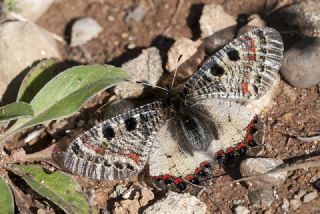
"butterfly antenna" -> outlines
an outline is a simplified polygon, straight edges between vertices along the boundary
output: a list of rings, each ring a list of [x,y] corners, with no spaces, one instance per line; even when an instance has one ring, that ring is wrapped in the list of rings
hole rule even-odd
[[[183,55],[180,55],[178,58],[176,65],[174,76],[172,82],[170,89],[170,92],[173,88],[173,87],[175,80],[178,68],[178,65]]]
[[[166,91],[168,94],[169,90],[166,88],[155,85],[153,85],[143,81],[136,81],[135,83],[146,86],[154,88],[156,88]]]

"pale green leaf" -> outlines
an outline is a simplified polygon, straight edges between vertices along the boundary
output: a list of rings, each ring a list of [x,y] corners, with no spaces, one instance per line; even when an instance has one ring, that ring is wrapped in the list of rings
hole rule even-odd
[[[30,119],[21,118],[6,133],[10,133],[20,129],[30,127],[43,122],[65,117],[77,111],[83,104],[87,100],[98,92],[114,85],[126,79],[127,78],[127,74],[119,68],[106,65],[89,65],[85,66],[77,66],[66,70],[58,75],[45,85],[33,99],[30,103],[34,111],[34,117]]]
[[[0,212],[4,214],[14,214],[14,202],[12,193],[8,185],[0,175],[0,211]]]
[[[27,104],[29,103],[19,102],[16,102],[0,107],[0,121],[8,120],[12,120],[16,119],[20,117],[32,117],[33,115],[33,111],[31,105]]]
[[[42,167],[34,165],[12,165],[8,168],[20,177],[34,190],[41,195],[54,203],[62,209],[67,213],[72,214],[80,214],[95,213],[95,210],[91,208],[89,203],[82,192],[80,187],[77,182],[70,177],[60,172],[46,173]]]
[[[17,101],[21,101],[29,103],[32,99],[46,83],[50,80],[57,74],[58,70],[56,65],[58,61],[57,59],[45,59],[33,67],[24,78],[19,90],[17,97]]]

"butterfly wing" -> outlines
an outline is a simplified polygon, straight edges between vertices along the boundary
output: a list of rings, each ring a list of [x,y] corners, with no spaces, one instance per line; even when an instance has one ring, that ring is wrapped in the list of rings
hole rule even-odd
[[[283,56],[283,43],[280,34],[275,30],[271,28],[256,28],[242,35],[238,38],[231,42],[207,60],[204,64],[185,84],[182,94],[186,101],[196,101],[209,98],[247,99],[255,99],[260,97],[265,94],[272,85],[274,81],[277,77],[277,73],[280,67]]]
[[[73,141],[68,148],[64,157],[64,163],[65,167],[75,174],[98,180],[114,180],[127,178],[138,173],[143,169],[155,136],[159,129],[164,124],[168,117],[167,106],[161,102],[154,102],[132,110],[124,114],[112,118],[101,123],[89,130]]]

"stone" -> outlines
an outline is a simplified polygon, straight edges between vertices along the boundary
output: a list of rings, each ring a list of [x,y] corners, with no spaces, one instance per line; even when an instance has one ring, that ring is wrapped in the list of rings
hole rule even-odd
[[[301,205],[303,203],[298,199],[294,199],[290,200],[290,206],[293,211],[297,210]]]
[[[240,171],[242,175],[242,176],[246,177],[251,176],[262,174],[274,169],[280,165],[283,164],[283,161],[270,158],[250,158],[243,161],[240,166]],[[278,173],[274,173],[265,175],[261,177],[259,177],[255,179],[251,179],[249,182],[258,187],[278,186],[284,183],[288,176],[287,172],[280,172]]]
[[[281,10],[279,11],[284,21],[288,24],[292,26],[298,26],[302,33],[307,36],[315,37],[319,37],[320,35],[320,5],[318,0],[306,0],[304,1],[297,1],[289,6],[285,7]]]
[[[23,77],[25,76],[20,73],[26,70],[35,62],[45,58],[61,58],[54,39],[51,34],[37,25],[31,22],[10,21],[0,24],[0,50],[6,50],[4,51],[0,51],[0,74],[1,78],[0,85],[0,96],[3,102],[16,100],[13,96],[20,85]],[[9,84],[10,84],[10,93],[7,93],[7,96],[3,96]]]
[[[162,62],[159,51],[156,47],[152,47],[142,51],[142,52],[138,57],[131,60],[127,62],[122,65],[122,69],[128,73],[131,82],[127,82],[121,83],[116,86],[114,90],[115,94],[122,99],[127,98],[133,98],[137,97],[143,93],[144,86],[134,83],[134,82],[138,81],[142,82],[146,82],[151,85],[156,85],[163,73]]]
[[[75,21],[73,25],[72,25],[70,46],[73,47],[80,46],[85,44],[92,39],[97,37],[99,33],[103,30],[101,26],[93,19],[89,17],[84,17]]]
[[[318,196],[318,192],[317,191],[313,191],[307,194],[303,197],[303,202],[306,203],[307,203],[317,198]]]
[[[289,212],[290,204],[288,200],[286,199],[284,199],[282,204],[281,207],[284,212],[288,213]]]
[[[254,207],[259,208],[266,208],[270,206],[273,202],[275,199],[275,197],[272,189],[266,189],[262,190],[257,190],[251,191],[248,193],[248,197],[250,202]]]
[[[202,16],[201,14],[200,21],[201,37],[204,38],[213,35],[214,33],[224,29],[228,27],[233,26],[237,24],[235,20],[232,16],[225,12],[222,6],[212,3],[214,4],[205,5],[203,9]]]
[[[283,63],[281,68],[280,73],[285,80],[291,85],[295,87],[301,88],[305,88],[313,86],[320,82],[320,38],[304,38],[289,49],[284,55]]]
[[[195,41],[195,42],[187,38],[183,38],[179,39],[173,44],[168,53],[168,61],[166,67],[166,69],[170,72],[174,72],[177,68],[178,67],[186,61],[197,52],[199,46],[201,45],[202,41],[199,40]]]
[[[248,21],[247,26],[257,27],[261,28],[266,27],[266,25],[263,19],[257,14],[253,14],[248,17]]]
[[[249,214],[250,212],[251,211],[247,208],[243,206],[238,205],[234,210],[235,214]]]
[[[125,22],[128,23],[132,20],[138,21],[142,21],[145,15],[145,11],[143,7],[141,6],[139,6],[135,8],[131,11],[129,11],[125,18]]]
[[[146,214],[169,214],[173,213],[178,214],[192,213],[199,214],[205,214],[206,212],[206,205],[197,198],[194,196],[192,196],[188,193],[181,194],[170,191],[171,192],[168,192],[165,198],[159,201],[158,201],[146,209],[143,213]]]
[[[18,0],[20,1],[16,1],[16,7],[20,15],[22,15],[22,16],[30,21],[35,21],[43,15],[51,5],[54,1],[55,0]]]
[[[298,194],[294,195],[295,200],[296,199],[300,199],[305,195],[307,194],[307,190],[303,189],[301,189],[296,193]]]

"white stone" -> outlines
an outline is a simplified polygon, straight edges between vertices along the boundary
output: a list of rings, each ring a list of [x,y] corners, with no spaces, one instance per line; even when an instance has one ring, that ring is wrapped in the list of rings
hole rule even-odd
[[[0,25],[0,72],[0,97],[2,97],[9,83],[25,69],[32,65],[35,62],[42,59],[54,57],[55,58],[61,58],[59,53],[54,39],[51,34],[34,23],[28,22],[11,21],[9,22],[5,22]]]
[[[293,211],[297,210],[301,205],[303,203],[298,199],[294,199],[290,200],[290,205]]]
[[[269,171],[274,169],[281,164],[283,164],[283,161],[270,158],[250,158],[245,160],[241,163],[240,170],[242,175],[246,177],[251,176],[263,174]],[[250,180],[250,184],[251,183],[255,185],[263,187],[268,186],[277,186],[284,183],[288,176],[287,172],[278,172],[280,173],[276,173],[268,174],[258,178]]]
[[[151,206],[146,209],[143,213],[146,214],[169,214],[173,213],[178,214],[192,213],[197,214],[205,214],[206,212],[206,205],[197,198],[195,196],[191,196],[189,193],[181,194],[173,192],[170,191],[165,198],[157,202]]]
[[[202,41],[201,40],[195,41],[193,41],[187,38],[183,38],[179,39],[173,44],[168,53],[168,61],[166,67],[169,72],[171,72],[175,71],[177,67],[182,64],[186,61],[197,52],[198,48],[202,43]]]
[[[80,46],[84,44],[90,40],[98,36],[99,33],[103,30],[101,26],[93,19],[89,17],[84,17],[75,21],[75,22],[72,27],[71,37],[71,41],[70,45],[71,47]]]
[[[19,11],[19,15],[20,14],[25,18],[31,21],[35,21],[41,16],[44,14],[54,1],[55,0],[18,0],[16,6]]]
[[[126,98],[130,98],[137,97],[143,93],[144,86],[136,84],[131,82],[142,81],[152,85],[156,85],[158,81],[163,74],[162,63],[159,50],[155,47],[151,47],[142,51],[142,52],[138,57],[133,59],[122,65],[122,69],[127,72],[130,78],[130,82],[121,83],[116,86],[114,90],[116,95],[123,99]]]
[[[318,192],[316,191],[312,191],[314,192],[311,192],[307,194],[303,197],[303,202],[306,203],[307,203],[317,198],[318,196]]]
[[[249,214],[250,213],[249,209],[243,206],[239,206],[241,205],[237,206],[234,210],[236,214]]]
[[[221,5],[214,4],[210,4],[204,6],[202,14],[200,20],[201,37],[204,38],[213,35],[214,33],[231,26],[233,26],[237,24],[235,20],[232,16],[225,12]]]

